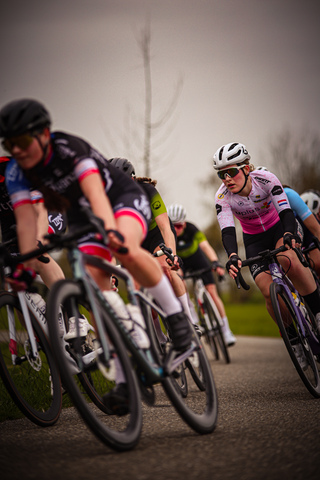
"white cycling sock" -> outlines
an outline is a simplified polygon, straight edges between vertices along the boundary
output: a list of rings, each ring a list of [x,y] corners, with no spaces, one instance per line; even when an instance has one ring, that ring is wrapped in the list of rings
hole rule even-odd
[[[178,299],[181,303],[184,311],[187,315],[192,323],[194,323],[192,315],[190,309],[188,300],[188,296],[187,293],[186,293],[181,296],[177,297]]]
[[[228,320],[227,316],[223,316],[225,317],[222,317],[222,327],[224,331],[229,331],[230,329]]]
[[[175,295],[170,283],[166,276],[163,274],[161,279],[158,284],[152,287],[148,287],[147,289],[154,298],[159,304],[160,306],[168,316],[182,311],[182,307],[181,304]]]

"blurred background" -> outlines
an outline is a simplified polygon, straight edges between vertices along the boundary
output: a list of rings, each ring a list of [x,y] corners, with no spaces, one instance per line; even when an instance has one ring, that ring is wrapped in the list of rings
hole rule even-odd
[[[188,213],[188,219],[204,230],[221,259],[225,260],[214,208],[214,195],[220,184],[212,167],[212,155],[222,144],[237,141],[246,144],[255,166],[264,165],[301,194],[306,188],[319,188],[320,172],[320,108],[319,3],[312,0],[227,0],[67,0],[58,0],[54,2],[11,0],[1,6],[1,29],[2,61],[0,106],[14,99],[25,97],[35,98],[43,102],[51,112],[54,130],[64,130],[83,137],[108,157],[123,156],[134,162],[137,175],[146,175],[158,180],[158,188],[168,207],[173,202],[183,203]]]

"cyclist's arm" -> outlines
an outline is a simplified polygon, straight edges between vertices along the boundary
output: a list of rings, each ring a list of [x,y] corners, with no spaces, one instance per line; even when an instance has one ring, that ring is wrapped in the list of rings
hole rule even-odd
[[[163,238],[164,242],[167,247],[171,248],[174,255],[176,255],[176,245],[175,238],[170,225],[169,218],[166,212],[155,217],[155,220]]]
[[[313,214],[312,215],[306,218],[303,223],[310,232],[316,237],[320,240],[320,225],[319,223]]]
[[[210,262],[218,261],[218,257],[215,251],[208,241],[209,240],[205,240],[201,242],[200,241],[199,246],[204,253],[207,257]],[[219,275],[223,276],[224,274],[224,268],[218,266],[216,270],[218,274]]]
[[[85,196],[89,202],[92,210],[95,215],[103,220],[105,229],[109,229],[116,230],[117,228],[111,204],[104,189],[101,177],[99,173],[93,172],[83,178],[79,181],[80,187]],[[117,236],[113,233],[108,235],[110,243],[110,246],[117,249],[123,245]]]
[[[44,237],[46,234],[47,236],[49,223],[48,218],[48,213],[43,203],[38,202],[33,204],[33,208],[35,209],[37,220],[37,239],[41,241],[42,242],[44,242]]]
[[[14,208],[14,212],[16,220],[17,230],[17,234],[20,254],[24,254],[28,252],[37,248],[37,218],[35,210],[31,203],[24,203]],[[26,267],[35,268],[36,259],[33,259],[25,262]]]

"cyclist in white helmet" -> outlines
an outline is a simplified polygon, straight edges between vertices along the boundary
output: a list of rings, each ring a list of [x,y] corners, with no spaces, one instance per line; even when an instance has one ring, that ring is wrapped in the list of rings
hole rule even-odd
[[[187,214],[185,208],[181,205],[176,203],[171,205],[168,209],[168,214],[175,228],[177,236],[177,254],[183,259],[183,271],[193,271],[204,268],[209,267],[212,262],[212,270],[217,272],[222,277],[224,273],[223,267],[219,264],[217,255],[215,251],[209,243],[204,233],[197,228],[194,224],[186,221]],[[212,272],[211,270],[201,275],[205,286],[216,305],[223,321],[222,331],[225,341],[228,346],[234,345],[237,340],[230,329],[228,320],[222,300],[219,295]]]
[[[242,228],[246,257],[251,257],[266,249],[273,249],[283,244],[287,246],[288,250],[285,256],[280,256],[279,260],[300,293],[308,304],[315,317],[320,317],[320,297],[310,270],[304,267],[291,248],[299,245],[300,239],[296,234],[296,221],[281,183],[275,175],[270,172],[261,170],[257,171],[250,162],[251,157],[244,144],[233,142],[219,148],[213,156],[213,166],[223,183],[217,192],[215,198],[217,217],[222,233],[222,241],[229,258],[226,267],[232,279],[236,278],[241,262],[238,253],[234,216],[238,219]],[[270,298],[269,289],[272,279],[268,270],[268,264],[263,262],[253,265],[250,269],[255,282],[265,298],[267,310],[275,321]]]
[[[320,192],[316,190],[310,189],[309,189],[300,195],[302,199],[307,205],[311,211],[316,217],[319,223],[320,221]]]

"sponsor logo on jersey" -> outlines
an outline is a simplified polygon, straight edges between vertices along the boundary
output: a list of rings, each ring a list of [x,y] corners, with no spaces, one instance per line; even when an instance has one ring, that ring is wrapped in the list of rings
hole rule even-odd
[[[150,204],[146,196],[141,194],[140,199],[135,199],[133,203],[136,210],[137,210],[143,213],[143,214],[147,220],[150,220],[151,216]]]
[[[276,196],[277,195],[281,195],[283,192],[283,188],[279,185],[277,185],[273,187],[272,192],[271,190],[272,195]]]
[[[218,216],[221,212],[222,210],[222,209],[221,205],[217,204],[216,205],[216,211]]]
[[[262,184],[266,184],[270,183],[270,180],[267,179],[259,176],[254,176],[254,179],[258,182]]]
[[[152,208],[155,210],[159,209],[160,207],[161,209],[161,203],[160,201],[156,201],[152,203]]]

